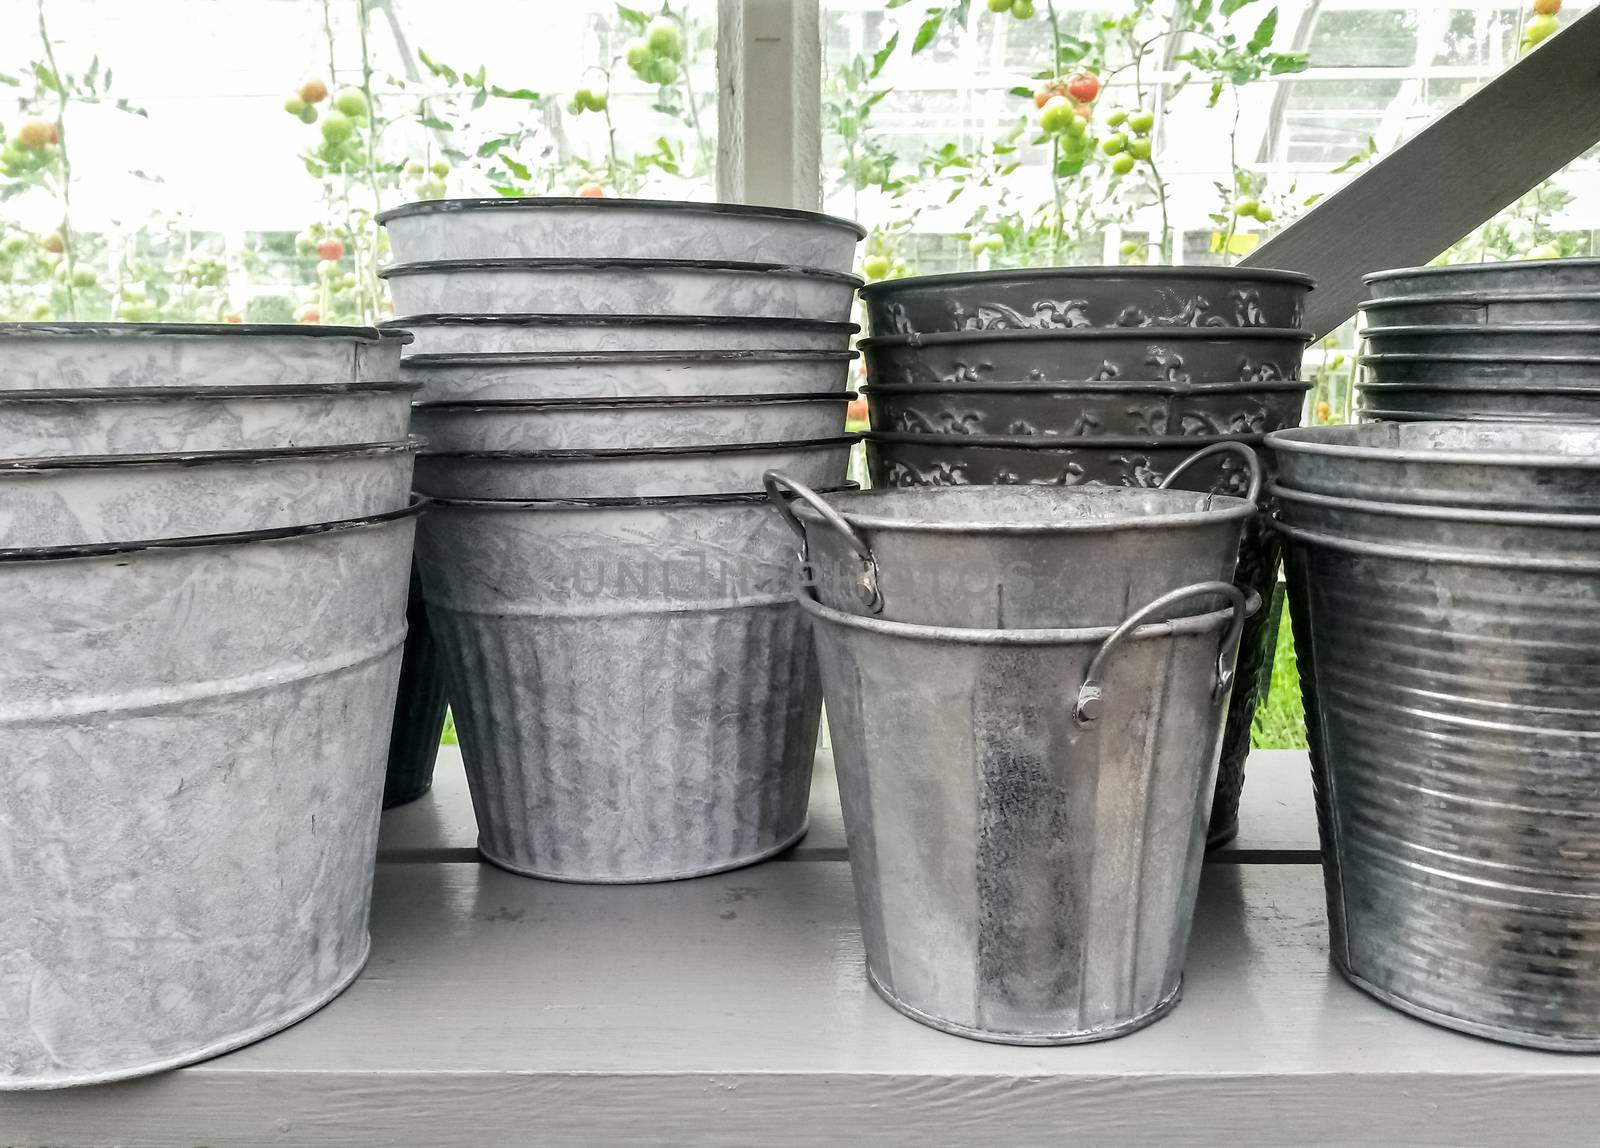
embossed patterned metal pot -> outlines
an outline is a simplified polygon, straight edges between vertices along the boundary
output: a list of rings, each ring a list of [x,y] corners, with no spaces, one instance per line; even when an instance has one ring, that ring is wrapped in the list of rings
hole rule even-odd
[[[0,323],[0,390],[80,390],[119,387],[214,387],[305,386],[393,381],[396,347],[372,328],[309,325],[61,323]]]
[[[403,440],[407,435],[415,384],[377,383],[354,386],[201,387],[114,388],[91,391],[0,391],[0,452],[13,459],[73,455],[118,455],[331,446]]]
[[[1365,322],[1373,326],[1446,325],[1517,325],[1563,323],[1600,325],[1600,291],[1554,294],[1492,294],[1486,293],[1409,295],[1364,301],[1362,308]],[[1600,289],[1600,276],[1594,285]]]
[[[1516,390],[1487,387],[1444,386],[1428,387],[1388,384],[1366,384],[1357,388],[1362,399],[1361,414],[1366,419],[1389,421],[1521,421],[1568,423],[1600,420],[1600,388],[1523,386]]]
[[[1372,355],[1418,355],[1426,357],[1445,355],[1483,355],[1501,359],[1521,359],[1544,356],[1591,358],[1600,357],[1600,325],[1506,325],[1443,324],[1362,328],[1359,333]]]
[[[391,320],[384,327],[410,331],[415,337],[412,355],[563,353],[596,353],[620,351],[845,351],[851,335],[859,329],[856,324],[805,319],[755,319],[717,316],[493,314],[427,314]]]
[[[446,678],[438,643],[430,627],[418,572],[413,565],[406,611],[407,631],[392,722],[382,807],[389,809],[418,799],[430,790],[448,708]]]
[[[431,497],[493,499],[552,499],[747,494],[761,490],[763,473],[777,468],[814,487],[838,488],[846,481],[853,436],[838,436],[819,440],[664,448],[634,448],[521,452],[471,452],[421,456],[416,473],[415,488]]]
[[[848,388],[850,361],[856,357],[853,351],[641,351],[586,354],[513,354],[413,356],[407,360],[401,376],[421,385],[421,401],[613,398],[659,396],[844,393]]]
[[[1600,292],[1600,258],[1565,259],[1463,264],[1387,270],[1365,275],[1364,280],[1373,299],[1452,294],[1499,293],[1538,295],[1577,292]]]
[[[686,252],[703,259],[760,262],[849,271],[864,228],[848,220],[807,211],[750,205],[610,198],[540,197],[519,198],[445,199],[411,203],[379,214],[397,259],[407,261],[520,258],[682,258]]]
[[[1600,815],[1594,748],[1600,725],[1600,561],[1595,558],[1600,516],[1454,509],[1300,495],[1282,505],[1289,593],[1307,717],[1328,897],[1331,959],[1354,984],[1392,1006],[1442,1025],[1510,1043],[1565,1050],[1600,1051],[1600,971],[1591,955],[1600,944],[1600,875],[1589,828]]]
[[[919,1022],[962,1036],[1011,1044],[1064,1044],[1112,1038],[1150,1024],[1176,1005],[1199,876],[1231,674],[1247,602],[1227,583],[1200,583],[1131,610],[1119,626],[1087,629],[993,630],[918,626],[832,611],[803,595],[799,604],[814,622],[870,982],[889,1004]],[[1232,603],[1220,610],[1144,625],[1191,593],[1207,602],[1222,594]]]
[[[255,451],[223,451],[174,455],[75,456],[0,461],[0,547],[51,547],[197,536],[297,527],[388,513],[407,505],[418,442]]]
[[[1231,442],[1206,449],[1240,453],[1254,474],[1255,487],[1243,498],[1169,490],[1097,486],[938,487],[844,492],[823,497],[777,472],[764,476],[769,498],[800,539],[800,558],[812,593],[823,606],[849,613],[920,625],[1009,630],[1113,625],[1122,620],[1130,602],[1147,602],[1194,580],[1225,582],[1233,579],[1243,531],[1256,514],[1261,470],[1251,448]],[[1221,608],[1223,599],[1183,601],[1186,614]],[[1190,466],[1204,460],[1201,453],[1187,460]],[[1164,481],[1181,478],[1181,466]]]
[[[1030,384],[1075,385],[1086,383],[1272,383],[1297,380],[1309,332],[1294,330],[1220,330],[1212,328],[1090,330],[966,331],[915,336],[879,335],[859,341],[871,386],[917,386],[940,390],[956,387]]]
[[[842,434],[852,392],[809,395],[718,396],[573,400],[478,400],[417,405],[414,416],[414,430],[427,441],[430,453],[448,452],[681,447],[819,439]]]
[[[514,872],[566,881],[637,882],[686,878],[751,864],[786,848],[804,833],[821,700],[810,629],[793,599],[793,541],[761,494],[717,498],[525,503],[440,501],[432,506],[419,534],[418,552],[431,623],[444,651],[454,711],[485,858]]]
[[[1266,437],[1266,446],[1274,453],[1279,484],[1292,490],[1373,501],[1557,512],[1600,513],[1600,427],[1579,425],[1435,422],[1431,423],[1377,423],[1282,430]]]
[[[7,647],[0,665],[0,722],[6,731],[6,797],[0,804],[0,887],[0,1090],[54,1088],[141,1076],[211,1057],[284,1029],[331,1000],[357,975],[368,955],[367,925],[387,740],[404,633],[403,616],[414,519],[404,511],[379,518],[272,533],[61,550],[0,552],[0,625]]]
[[[956,273],[887,280],[867,285],[861,292],[873,336],[968,330],[1009,330],[1100,327],[1296,328],[1302,325],[1305,301],[1315,281],[1295,272],[1221,267],[1117,266],[1113,267],[1060,267]]]
[[[511,313],[726,316],[812,319],[848,322],[856,289],[864,282],[853,274],[768,263],[746,263],[700,259],[556,259],[543,258],[405,263],[382,270],[399,314],[472,313]]]
[[[1259,433],[1298,424],[1308,383],[1173,384],[1080,384],[1072,387],[1036,384],[933,387],[873,385],[866,390],[873,430],[958,435],[1034,435],[1042,437],[1204,435]]]
[[[1535,380],[1539,385],[1600,388],[1600,355],[1584,356],[1531,354],[1518,358],[1489,354],[1444,353],[1432,355],[1394,354],[1364,354],[1360,360],[1364,385],[1378,384],[1483,387],[1521,387]]]

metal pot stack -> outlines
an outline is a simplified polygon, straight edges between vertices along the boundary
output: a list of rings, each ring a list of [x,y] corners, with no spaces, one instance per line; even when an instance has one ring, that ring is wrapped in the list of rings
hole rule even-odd
[[[5,733],[6,788],[0,799],[0,1090],[50,1088],[139,1076],[215,1055],[283,1029],[328,1002],[358,974],[368,954],[367,922],[387,746],[401,658],[415,511],[408,505],[415,448],[407,437],[411,388],[396,381],[400,344],[364,327],[15,324],[0,326],[0,717]]]
[[[803,834],[820,703],[811,635],[792,597],[792,548],[764,502],[761,473],[778,466],[825,490],[844,485],[852,439],[844,434],[854,278],[848,271],[861,228],[817,213],[732,205],[600,199],[442,200],[408,205],[383,215],[397,263],[385,271],[399,316],[390,326],[414,334],[401,374],[421,387],[414,421],[429,445],[417,464],[416,489],[430,500],[417,542],[423,591],[445,662],[485,859],[514,872],[565,881],[628,882],[684,878],[748,864],[785,848]]]
[[[1309,428],[1268,435],[1280,476],[1275,490],[1304,696],[1326,877],[1333,962],[1354,984],[1389,1004],[1439,1024],[1514,1044],[1565,1050],[1600,1050],[1600,863],[1591,842],[1600,807],[1600,652],[1600,428],[1556,423],[1416,422]]]
[[[1383,271],[1366,276],[1370,297],[1364,305],[1361,412],[1368,421],[1489,420],[1560,422],[1600,420],[1600,259],[1566,259],[1427,267]]]
[[[1300,328],[1311,280],[1295,273],[1233,268],[1113,267],[984,272],[890,280],[863,289],[871,337],[863,340],[872,430],[867,436],[867,464],[874,487],[964,484],[1154,485],[1199,447],[1230,441],[1258,445],[1264,432],[1299,424],[1307,384],[1298,381],[1302,355],[1310,336]],[[1263,610],[1246,627],[1228,721],[1209,838],[1214,846],[1234,836],[1256,702],[1267,682],[1277,618]],[[1253,526],[1245,539],[1237,575],[1239,587],[1270,600],[1278,566],[1277,539]],[[1237,494],[1246,488],[1246,469],[1229,454],[1185,474],[1184,487]]]

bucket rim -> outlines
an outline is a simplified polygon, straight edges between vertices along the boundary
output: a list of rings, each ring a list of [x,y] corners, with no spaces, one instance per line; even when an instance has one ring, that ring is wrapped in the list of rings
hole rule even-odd
[[[944,331],[923,333],[870,335],[859,340],[857,346],[864,351],[886,348],[911,348],[993,342],[1016,344],[1027,342],[1091,342],[1099,340],[1121,343],[1153,343],[1195,341],[1208,341],[1245,344],[1263,342],[1298,342],[1307,345],[1315,339],[1314,333],[1306,329],[1257,327],[1077,327],[1073,328],[1036,328]],[[864,298],[873,286],[869,284],[860,290]]]
[[[386,225],[393,219],[436,214],[449,214],[502,209],[520,211],[543,209],[577,208],[588,211],[623,210],[627,209],[678,213],[723,215],[756,219],[779,219],[810,223],[852,232],[858,241],[866,236],[867,229],[858,222],[834,215],[794,208],[748,204],[620,197],[529,196],[525,197],[458,197],[415,201],[382,211],[374,217],[377,223]]]
[[[414,332],[414,328],[447,326],[518,327],[546,326],[620,328],[645,327],[694,328],[716,328],[737,327],[766,331],[818,331],[846,336],[859,332],[860,326],[852,322],[804,318],[758,318],[750,316],[634,314],[565,314],[542,312],[485,313],[481,312],[431,312],[388,319],[379,324],[379,330],[400,329]]]
[[[231,336],[266,337],[344,338],[359,342],[376,343],[383,337],[379,329],[369,326],[347,326],[312,324],[134,323],[80,321],[0,322],[0,338],[41,336],[115,338],[184,337],[217,338]]]
[[[1492,353],[1448,352],[1431,353],[1411,352],[1380,352],[1360,355],[1360,363],[1438,363],[1457,364],[1497,363],[1520,364],[1586,364],[1600,367],[1600,355],[1579,355],[1571,354],[1549,355],[1524,354],[1505,355]]]
[[[1490,421],[1504,421],[1517,422],[1533,426],[1547,426],[1576,416],[1571,412],[1548,413],[1544,414],[1537,412],[1518,415],[1499,413],[1484,418],[1466,414],[1444,415],[1436,411],[1419,412],[1363,406],[1357,413],[1367,422],[1381,422],[1412,423],[1426,421],[1436,421],[1447,416],[1452,421],[1479,423]]]
[[[760,407],[806,403],[826,403],[846,406],[857,397],[856,392],[832,390],[821,392],[667,396],[633,396],[545,399],[461,399],[420,401],[412,404],[413,410],[421,412],[503,412],[523,410],[597,410],[727,406]]]
[[[474,499],[421,496],[425,511],[431,512],[436,509],[485,512],[617,510],[626,509],[678,508],[705,505],[734,505],[769,506],[769,500],[765,491],[719,494],[703,494],[652,496],[618,496],[587,498],[519,499]],[[846,492],[860,489],[859,483],[847,482],[839,486],[829,487],[817,492],[825,494]]]
[[[1466,264],[1453,264],[1387,269],[1365,274],[1361,280],[1367,284],[1411,277],[1431,278],[1450,273],[1470,275],[1479,274],[1488,269],[1549,269],[1553,266],[1573,266],[1600,271],[1600,257],[1574,257],[1554,260],[1513,260]]]
[[[1124,435],[1054,436],[1017,436],[934,434],[876,431],[869,430],[861,434],[866,441],[922,445],[968,446],[1030,450],[1078,450],[1088,448],[1128,449],[1190,446],[1194,450],[1224,442],[1237,442],[1250,446],[1261,446],[1267,432],[1239,434],[1181,436],[1128,436]]]
[[[1399,295],[1365,299],[1361,305],[1362,310],[1384,309],[1415,305],[1483,305],[1497,303],[1517,303],[1568,302],[1572,301],[1600,303],[1600,287],[1595,290],[1576,290],[1548,293],[1524,291],[1477,291],[1420,293],[1413,295]]]
[[[615,448],[572,448],[535,451],[451,451],[426,453],[422,457],[428,459],[471,459],[512,463],[536,463],[552,461],[714,455],[835,448],[854,444],[860,436],[847,434],[827,438],[669,447]]]
[[[583,352],[546,351],[542,352],[473,352],[427,353],[410,356],[403,360],[402,371],[422,367],[457,367],[473,369],[502,365],[557,366],[584,366],[610,364],[701,363],[754,363],[810,361],[844,363],[860,358],[856,350],[751,349],[710,351],[677,350]]]
[[[459,271],[532,272],[573,269],[582,270],[724,272],[758,276],[791,277],[828,281],[860,288],[866,281],[854,273],[784,263],[725,260],[618,257],[528,257],[523,258],[455,259],[411,261],[390,265],[377,273],[380,278],[447,273]]]
[[[1294,544],[1311,549],[1319,548],[1366,558],[1377,558],[1434,565],[1447,564],[1481,569],[1528,570],[1559,575],[1581,575],[1600,574],[1600,561],[1568,556],[1521,555],[1501,552],[1467,551],[1446,546],[1409,546],[1399,542],[1375,540],[1338,535],[1273,519],[1270,523],[1273,530]]]
[[[1079,395],[1086,394],[1149,394],[1187,396],[1290,392],[1307,392],[1314,384],[1308,381],[1284,380],[1259,383],[1240,381],[1197,383],[1127,382],[1086,380],[1078,383],[1001,383],[989,385],[977,384],[868,384],[862,387],[861,394],[868,397],[873,395],[1014,394],[1038,395],[1055,394]]]
[[[1395,381],[1358,383],[1356,390],[1361,391],[1395,392],[1400,391],[1417,391],[1448,394],[1466,394],[1481,393],[1499,395],[1518,395],[1569,394],[1593,397],[1600,401],[1600,386],[1577,383],[1518,383],[1513,386],[1503,386],[1491,380],[1478,379],[1446,383],[1432,381],[1424,382]],[[1600,366],[1600,358],[1595,362]]]
[[[1489,324],[1457,323],[1453,324],[1410,324],[1359,328],[1356,333],[1361,339],[1418,336],[1479,337],[1519,335],[1530,336],[1561,335],[1600,336],[1600,323],[1577,324],[1556,321],[1552,322],[1507,324],[1503,323]]]
[[[154,401],[221,401],[237,399],[324,398],[411,393],[421,390],[420,382],[370,382],[265,386],[170,386],[75,388],[0,391],[0,405],[19,403],[109,403]]]
[[[1426,503],[1394,503],[1288,488],[1274,481],[1268,485],[1268,495],[1284,501],[1322,507],[1334,511],[1350,511],[1388,517],[1493,525],[1561,528],[1575,530],[1600,530],[1600,512],[1592,514],[1506,509],[1487,509],[1481,507]]]
[[[1086,280],[1098,278],[1138,278],[1157,279],[1178,277],[1217,280],[1227,282],[1264,281],[1305,287],[1308,291],[1315,289],[1316,281],[1312,276],[1294,270],[1235,266],[1169,265],[1101,265],[1043,267],[942,273],[885,280],[869,284],[862,289],[863,298],[877,295],[892,296],[898,292],[928,287],[957,286],[971,283],[981,284],[1012,280],[1039,282]]]
[[[36,458],[0,459],[0,476],[9,475],[104,469],[109,470],[184,468],[211,465],[260,465],[303,458],[336,457],[374,457],[386,455],[418,454],[426,444],[418,436],[410,436],[404,441],[298,447],[110,455],[48,456]]]
[[[1332,427],[1296,427],[1266,433],[1264,444],[1268,449],[1285,453],[1388,464],[1437,464],[1443,466],[1471,466],[1600,471],[1600,455],[1563,455],[1535,454],[1522,451],[1419,450],[1411,448],[1372,446],[1318,440],[1315,436],[1343,429]],[[1529,433],[1535,430],[1572,430],[1592,434],[1600,443],[1600,425],[1578,421],[1533,423],[1502,419],[1470,422],[1476,430],[1503,428],[1509,432]],[[1435,418],[1405,424],[1412,427],[1459,426],[1465,421]],[[1355,427],[1384,424],[1344,424]]]

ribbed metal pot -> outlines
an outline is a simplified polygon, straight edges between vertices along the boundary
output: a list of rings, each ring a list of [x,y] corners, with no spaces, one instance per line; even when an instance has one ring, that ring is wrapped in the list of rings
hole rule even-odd
[[[1451,510],[1331,500],[1345,506],[1283,511],[1290,600],[1306,710],[1327,887],[1332,961],[1353,983],[1386,1003],[1435,1023],[1510,1043],[1565,1050],[1600,1050],[1600,970],[1591,955],[1600,944],[1600,871],[1589,831],[1600,812],[1593,745],[1600,730],[1600,561],[1595,558],[1600,516]],[[1325,533],[1290,521],[1307,515],[1344,533]]]
[[[1365,322],[1373,326],[1443,325],[1517,325],[1563,323],[1600,325],[1600,290],[1554,294],[1522,293],[1423,294],[1368,300],[1362,304]],[[1595,287],[1600,288],[1600,277],[1596,277]]]
[[[1600,427],[1589,425],[1439,422],[1435,423],[1375,423],[1282,430],[1269,435],[1264,442],[1274,456],[1280,485],[1296,491],[1379,501],[1532,511],[1600,513]]]
[[[1096,436],[1105,434],[1131,436],[1250,434],[1298,424],[1308,384],[1297,382],[1190,385],[1157,383],[1057,386],[1034,384],[947,387],[874,385],[865,390],[873,430],[910,433],[976,435]]]
[[[446,676],[438,644],[429,623],[419,576],[413,564],[406,610],[407,631],[392,722],[382,807],[396,807],[419,799],[430,790],[448,708]]]
[[[83,390],[116,387],[227,387],[298,386],[394,381],[393,361],[398,350],[371,328],[289,324],[0,323],[0,390]]]
[[[1115,266],[1107,267],[1055,267],[956,273],[886,280],[869,284],[861,292],[874,336],[968,330],[1012,330],[1095,327],[1234,328],[1264,327],[1297,328],[1302,324],[1306,299],[1315,281],[1295,272],[1224,267]]]
[[[352,386],[201,387],[116,388],[87,391],[0,391],[0,450],[11,459],[75,455],[115,455],[275,449],[399,441],[407,437],[414,384],[377,383]]]
[[[1460,324],[1456,325],[1367,327],[1358,331],[1372,355],[1419,355],[1427,357],[1458,354],[1479,355],[1516,359],[1544,356],[1591,358],[1600,357],[1600,325],[1481,325]]]
[[[546,499],[679,496],[741,494],[760,491],[764,472],[777,468],[814,487],[838,487],[846,481],[853,435],[808,441],[734,444],[725,446],[462,453],[421,456],[416,471],[415,488],[433,498]]]
[[[414,441],[352,446],[297,448],[268,451],[223,451],[170,455],[77,456],[0,461],[0,547],[44,547],[166,539],[296,527],[389,513],[407,505],[418,444]]]
[[[954,386],[999,386],[1023,384],[1073,385],[1087,383],[1214,383],[1235,382],[1268,383],[1297,380],[1309,332],[1279,329],[1228,330],[1186,327],[1154,329],[1060,329],[1012,331],[959,331],[915,336],[875,334],[858,342],[872,387],[895,385],[947,389]]]
[[[1364,354],[1360,360],[1364,384],[1486,387],[1505,386],[1516,388],[1535,380],[1540,385],[1600,388],[1600,355],[1588,356],[1528,354],[1518,358],[1489,354],[1445,353],[1434,355],[1392,354]]]
[[[536,503],[437,501],[419,533],[418,554],[431,622],[441,645],[485,859],[514,872],[565,881],[638,882],[680,879],[747,865],[785,849],[804,833],[821,698],[809,628],[793,599],[793,542],[761,494],[722,498]]]
[[[1360,412],[1367,419],[1387,421],[1523,421],[1566,423],[1600,420],[1600,388],[1525,386],[1517,391],[1486,387],[1418,387],[1389,384],[1368,384],[1358,388],[1362,401]]]
[[[0,888],[0,1091],[64,1087],[142,1076],[217,1055],[281,1030],[318,1009],[352,981],[368,957],[367,925],[387,740],[404,633],[403,616],[414,519],[405,511],[380,518],[269,534],[91,548],[0,553],[0,623],[7,654],[0,662],[0,720],[6,738],[6,795],[0,806]]]
[[[379,273],[387,282],[399,314],[492,313],[710,315],[848,321],[860,279],[852,274],[776,264],[675,258],[659,259],[541,258],[443,261],[399,264]]]
[[[851,392],[824,394],[551,400],[471,400],[417,405],[414,414],[414,430],[427,441],[429,452],[514,451],[578,449],[682,447],[820,439],[843,434]]]
[[[842,351],[647,351],[586,354],[511,354],[414,356],[406,360],[401,376],[421,385],[421,401],[605,398],[663,396],[842,393],[848,389],[849,365],[856,353]]]
[[[414,333],[413,355],[572,353],[753,350],[758,351],[845,351],[851,335],[859,329],[856,324],[804,319],[757,319],[711,316],[495,314],[427,314],[391,320],[385,325]]]
[[[1385,270],[1366,275],[1364,279],[1372,298],[1381,299],[1407,296],[1472,293],[1561,294],[1571,292],[1600,292],[1600,258],[1571,258],[1567,259],[1464,264]]]
[[[800,539],[800,558],[811,591],[823,607],[911,624],[1003,630],[1085,627],[1120,623],[1132,602],[1147,602],[1194,580],[1226,582],[1234,577],[1242,533],[1257,512],[1258,488],[1241,498],[1191,492],[1100,486],[937,487],[846,492],[823,497],[780,473],[770,471],[764,482],[775,506]],[[1225,444],[1207,449],[1241,452],[1260,483],[1260,463],[1247,445]],[[1186,600],[1179,605],[1188,613],[1222,607],[1221,598],[1211,601]],[[1063,572],[1095,572],[1091,577],[1063,576]]]
[[[448,199],[414,202],[379,214],[397,259],[405,261],[518,258],[681,258],[686,251],[704,259],[750,261],[848,271],[865,229],[852,221],[808,211],[753,205],[611,198],[544,197]]]
[[[814,622],[870,982],[889,1004],[921,1023],[962,1036],[1011,1044],[1064,1044],[1112,1038],[1147,1025],[1176,1005],[1199,877],[1230,681],[1246,602],[1228,583],[1203,583],[1187,589],[1207,601],[1224,594],[1231,606],[1152,625],[1143,621],[1178,604],[1184,589],[1136,609],[1117,627],[1064,630],[992,630],[918,626],[832,611],[803,595],[799,604]]]

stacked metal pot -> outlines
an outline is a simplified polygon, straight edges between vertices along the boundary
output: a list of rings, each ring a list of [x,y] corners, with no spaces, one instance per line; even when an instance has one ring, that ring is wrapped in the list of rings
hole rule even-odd
[[[411,388],[396,382],[400,345],[370,329],[270,326],[0,325],[0,724],[5,730],[6,787],[0,810],[0,1090],[56,1087],[137,1076],[215,1055],[286,1027],[336,996],[362,968],[388,736],[400,662],[414,517],[409,504],[414,448],[407,438]]]
[[[1172,481],[1229,453],[1252,476],[1241,496],[1095,485],[879,489],[821,496],[781,473],[766,476],[772,500],[799,536],[808,585],[800,601],[815,627],[870,981],[887,1002],[913,1019],[962,1036],[1015,1044],[1067,1044],[1115,1037],[1149,1024],[1177,1003],[1239,638],[1259,599],[1232,585],[1242,536],[1255,516],[1262,470],[1250,445],[1223,442],[1203,448],[1172,470]]]
[[[1369,420],[1411,421],[1445,419],[1539,421],[1588,421],[1600,418],[1600,258],[1440,266],[1385,271],[1366,276],[1370,297],[1364,305],[1366,353],[1362,356],[1362,415]]]
[[[740,866],[782,850],[803,834],[820,705],[812,640],[792,596],[792,551],[761,490],[761,473],[778,466],[825,490],[843,486],[852,439],[844,435],[850,309],[859,280],[847,272],[862,230],[852,223],[808,212],[714,204],[551,198],[441,201],[408,205],[383,216],[398,264],[385,271],[400,316],[392,325],[416,336],[401,373],[422,387],[414,418],[427,443],[415,485],[431,502],[419,535],[418,560],[430,621],[440,642],[485,858],[514,872],[566,881],[662,881]]]
[[[902,279],[873,284],[863,290],[871,336],[863,341],[872,429],[867,436],[868,468],[874,487],[961,484],[1155,485],[1199,447],[1227,442],[1257,445],[1263,433],[1299,424],[1306,385],[1298,380],[1308,333],[1300,329],[1310,279],[1294,273],[1223,268],[1118,267],[989,272]],[[1234,835],[1251,723],[1267,674],[1276,628],[1276,616],[1263,610],[1247,625],[1229,714],[1210,835],[1216,845]],[[1276,537],[1254,525],[1245,539],[1237,576],[1241,588],[1270,600],[1278,563]],[[1183,486],[1239,494],[1247,484],[1246,467],[1226,452],[1185,474]]]
[[[1326,875],[1333,961],[1354,984],[1393,1006],[1449,1027],[1518,1044],[1557,1049],[1600,1050],[1600,863],[1592,846],[1600,799],[1594,751],[1600,716],[1600,428],[1554,423],[1418,422],[1311,428],[1267,436],[1281,476],[1275,489],[1304,694]]]

